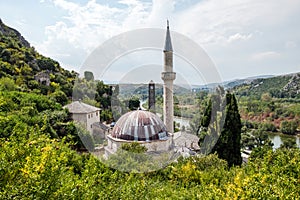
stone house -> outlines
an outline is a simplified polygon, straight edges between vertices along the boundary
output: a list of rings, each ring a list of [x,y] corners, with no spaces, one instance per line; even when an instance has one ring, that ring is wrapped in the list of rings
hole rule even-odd
[[[90,133],[93,133],[93,124],[95,123],[99,123],[100,121],[100,108],[95,107],[84,103],[80,101],[75,101],[63,107],[66,108],[67,108],[72,115],[73,120],[78,122],[82,124]]]
[[[50,76],[48,71],[44,71],[37,73],[34,77],[36,81],[37,81],[41,84],[48,86],[50,85]]]

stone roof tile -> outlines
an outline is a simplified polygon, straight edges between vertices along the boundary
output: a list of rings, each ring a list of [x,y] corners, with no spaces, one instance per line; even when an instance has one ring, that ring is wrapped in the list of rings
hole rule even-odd
[[[72,103],[65,106],[63,107],[68,109],[70,113],[76,113],[78,114],[83,113],[81,114],[95,112],[100,110],[101,109],[84,103],[80,101],[76,101],[72,102]]]

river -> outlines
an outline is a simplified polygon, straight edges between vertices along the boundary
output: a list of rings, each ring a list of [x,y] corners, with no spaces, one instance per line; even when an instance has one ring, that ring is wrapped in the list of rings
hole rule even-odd
[[[274,144],[273,149],[275,149],[279,148],[282,143],[283,145],[283,141],[287,138],[291,138],[295,140],[293,141],[296,141],[297,147],[300,148],[300,137],[298,136],[293,136],[285,135],[278,133],[268,133],[268,135],[270,139],[273,143]]]
[[[273,149],[275,149],[279,148],[282,143],[283,145],[283,141],[287,138],[291,138],[295,140],[298,148],[300,148],[300,136],[291,136],[278,133],[270,133],[272,132],[268,133],[269,138],[272,142],[274,145],[273,144]],[[189,126],[190,119],[181,117],[174,116],[174,120],[176,123],[180,123],[180,127],[184,126],[187,127]]]

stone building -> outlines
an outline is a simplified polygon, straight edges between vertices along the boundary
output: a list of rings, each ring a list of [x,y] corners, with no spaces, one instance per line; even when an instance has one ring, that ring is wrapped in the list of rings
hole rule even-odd
[[[198,150],[200,150],[200,148],[198,144],[199,140],[199,139],[196,135],[187,133],[185,132],[176,132],[175,134],[174,132],[173,143],[174,141],[174,146],[179,147],[185,147],[189,149]]]
[[[44,71],[37,73],[34,77],[36,81],[37,81],[41,84],[48,86],[50,85],[50,76],[48,71]]]
[[[120,117],[120,118],[116,123],[112,131],[112,133],[107,136],[108,144],[105,148],[106,157],[113,153],[115,153],[120,146],[125,143],[129,143],[134,141],[146,147],[149,152],[154,151],[167,151],[171,149],[172,145],[172,134],[167,132],[166,127],[160,118],[152,112],[140,110],[136,110],[127,113]]]
[[[90,133],[93,133],[93,124],[95,123],[99,123],[100,121],[100,108],[95,107],[84,103],[80,101],[75,101],[63,107],[66,108],[67,108],[72,115],[73,120],[78,122],[82,124]]]

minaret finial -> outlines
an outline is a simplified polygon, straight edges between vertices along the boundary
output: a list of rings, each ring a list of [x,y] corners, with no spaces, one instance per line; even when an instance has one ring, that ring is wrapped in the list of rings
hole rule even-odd
[[[167,18],[167,28],[169,28],[169,20]]]

